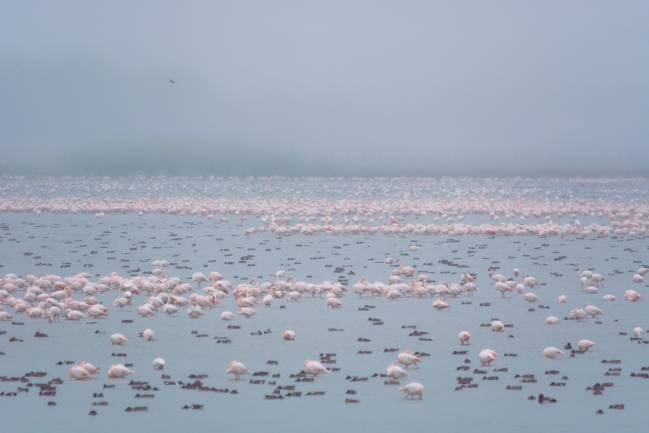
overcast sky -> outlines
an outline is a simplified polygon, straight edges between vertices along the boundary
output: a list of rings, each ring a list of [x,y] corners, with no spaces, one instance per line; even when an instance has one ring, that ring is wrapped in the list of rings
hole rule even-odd
[[[542,0],[536,1],[396,1],[327,0],[319,1],[176,1],[0,0],[0,171],[5,172],[80,173],[339,174],[597,174],[649,174],[649,1]]]

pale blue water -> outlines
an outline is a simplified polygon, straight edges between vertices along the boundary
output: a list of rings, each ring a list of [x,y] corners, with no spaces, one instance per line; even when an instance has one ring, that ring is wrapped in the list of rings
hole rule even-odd
[[[495,198],[528,197],[548,199],[602,199],[625,202],[634,201],[647,202],[649,198],[649,178],[519,178],[424,177],[406,178],[381,178],[263,177],[216,177],[212,176],[190,177],[144,176],[110,177],[51,177],[0,176],[0,198],[22,196],[53,197],[138,197],[144,195],[167,197],[188,196],[215,197],[298,197],[302,198],[325,197],[334,199],[341,198],[368,198],[372,199],[389,198],[449,198],[462,196],[466,191]]]
[[[301,280],[317,282],[347,277],[350,290],[340,311],[327,309],[323,299],[307,297],[294,304],[277,299],[271,308],[257,306],[257,317],[247,320],[237,316],[232,323],[218,320],[222,310],[237,311],[231,298],[199,319],[192,320],[182,311],[175,317],[138,318],[135,304],[120,311],[110,307],[110,316],[95,323],[62,321],[52,324],[15,315],[23,327],[0,321],[0,376],[21,376],[29,371],[47,371],[46,378],[32,378],[33,384],[62,377],[56,397],[41,397],[35,387],[14,397],[0,396],[0,424],[6,432],[110,432],[151,431],[306,432],[483,431],[518,432],[556,431],[643,432],[649,420],[649,380],[629,376],[649,364],[649,344],[629,340],[633,327],[649,328],[647,300],[632,304],[622,299],[623,290],[632,287],[646,295],[648,286],[631,284],[632,273],[649,261],[649,243],[646,238],[476,237],[300,236],[281,238],[266,234],[248,238],[241,234],[250,222],[231,217],[227,225],[193,216],[109,215],[100,220],[88,215],[0,214],[0,272],[70,275],[74,272],[140,274],[150,270],[152,259],[170,259],[170,274],[188,279],[195,271],[218,271],[235,283],[257,278],[269,281],[271,272],[281,269]],[[358,298],[350,288],[361,276],[385,282],[392,268],[383,263],[386,256],[399,257],[436,281],[458,281],[461,271],[478,273],[476,297],[451,299],[451,311],[433,312],[431,298],[390,301],[379,297]],[[412,349],[430,354],[408,378],[427,387],[423,401],[406,401],[396,389],[374,375],[396,360],[396,353],[384,353],[384,348]],[[546,283],[534,290],[549,310],[531,307],[519,296],[502,300],[486,274],[489,266],[499,266],[506,276],[516,267]],[[280,385],[295,385],[303,397],[269,401],[264,399],[276,386],[232,381],[223,372],[230,359],[242,360],[250,370],[280,373],[281,378],[260,377]],[[314,383],[297,383],[288,376],[299,371],[305,358],[317,359],[319,353],[336,353],[338,371],[316,379]],[[205,385],[238,390],[237,395],[180,389],[178,385],[166,385],[150,362],[159,355],[168,362],[164,372],[174,380],[190,382],[189,374],[206,374]],[[118,362],[133,362],[133,380],[146,381],[158,388],[153,399],[138,399],[126,380],[109,380],[104,376],[109,365]],[[600,322],[563,320],[557,327],[543,324],[547,315],[566,316],[570,309],[590,302],[606,310]],[[587,354],[555,360],[543,359],[541,349],[551,345],[559,347],[582,338],[594,340],[598,346]],[[67,367],[57,361],[85,359],[100,367],[103,373],[91,382],[73,382],[67,378]],[[587,295],[579,290],[577,270],[592,267],[608,279],[598,295]],[[493,367],[483,368],[499,379],[490,381],[472,372],[478,365],[477,353],[488,346],[502,354]],[[522,391],[506,391],[505,386],[521,384],[516,374],[535,374],[539,383],[523,385]],[[515,326],[500,334],[479,326],[494,318]],[[612,382],[616,385],[597,397],[584,388],[597,382]],[[472,377],[478,388],[455,391],[457,376]],[[455,335],[464,328],[474,334],[471,346],[461,348]],[[559,400],[556,404],[541,405],[526,398],[542,392]],[[108,336],[115,331],[131,339],[125,347],[111,346]],[[145,343],[137,334],[146,328],[155,329],[157,340]],[[402,325],[415,325],[433,341],[421,341]],[[295,329],[298,338],[291,343],[280,340],[283,329]],[[14,392],[21,384],[0,381],[0,392]],[[147,413],[126,413],[126,406],[147,405]],[[606,293],[616,294],[618,301],[606,304],[600,297]],[[603,376],[610,367],[623,369],[619,377]],[[560,293],[568,294],[569,302],[560,306],[555,300]],[[368,376],[368,382],[350,382],[346,376]],[[203,410],[182,410],[185,404],[204,404]],[[213,337],[230,337],[232,344],[217,344]],[[100,296],[107,305],[117,296],[113,292]],[[566,375],[566,387],[548,386]],[[444,258],[467,267],[459,268],[440,263]],[[625,410],[608,410],[610,404],[625,404]],[[370,317],[383,319],[384,326],[373,326]],[[604,359],[620,359],[621,365],[603,364]],[[471,370],[457,371],[467,357]],[[37,329],[48,334],[49,338],[33,338]],[[308,391],[325,391],[324,396],[305,396]],[[468,350],[467,356],[451,355],[454,350]],[[129,354],[126,358],[110,357],[115,351]],[[345,404],[345,398],[358,398],[359,404]],[[269,329],[270,335],[250,335],[256,331]],[[91,406],[93,401],[108,401],[108,406]],[[557,376],[544,374],[552,368],[561,371]],[[414,243],[422,246],[417,252],[407,250]],[[357,310],[366,304],[377,307],[368,311]],[[103,389],[104,383],[116,383],[115,389]],[[92,408],[99,412],[95,418],[87,415]],[[209,336],[197,339],[192,330]],[[242,263],[240,257],[248,255],[256,256]],[[24,342],[9,342],[10,337],[19,337]],[[370,338],[371,342],[357,342],[358,337]],[[329,332],[329,328],[343,328],[344,332]],[[279,365],[266,365],[267,360],[277,360]],[[372,354],[358,354],[358,350],[372,350]],[[104,393],[104,398],[93,398],[93,393]],[[228,325],[240,325],[242,329],[227,329]],[[504,357],[503,353],[516,353],[518,357]],[[509,371],[493,373],[504,366]]]

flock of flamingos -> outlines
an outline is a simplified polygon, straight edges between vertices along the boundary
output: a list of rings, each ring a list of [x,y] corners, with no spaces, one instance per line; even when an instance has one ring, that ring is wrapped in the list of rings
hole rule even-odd
[[[145,178],[114,182],[106,179],[9,179],[0,186],[0,214],[29,213],[34,219],[53,214],[86,214],[100,225],[114,215],[132,214],[124,226],[148,215],[180,215],[204,222],[208,231],[220,224],[250,242],[255,235],[262,239],[332,235],[415,237],[421,245],[429,237],[471,236],[487,240],[499,237],[563,237],[571,239],[645,239],[649,233],[649,203],[638,189],[625,196],[622,190],[629,186],[612,181],[588,186],[601,194],[583,192],[579,181],[566,181],[575,188],[562,189],[562,180],[547,180],[547,191],[524,182],[477,181],[371,180],[334,180],[324,183],[312,180],[228,180],[197,182],[189,186],[177,181]],[[430,315],[443,315],[473,301],[476,292],[492,291],[494,302],[516,297],[532,311],[547,311],[543,326],[560,327],[568,321],[597,322],[606,314],[605,303],[624,303],[626,308],[641,308],[649,267],[636,260],[625,287],[608,287],[605,276],[608,271],[580,266],[564,293],[552,300],[542,295],[544,282],[518,269],[483,269],[444,271],[455,275],[440,282],[402,260],[383,256],[377,263],[387,269],[381,282],[357,275],[352,282],[302,281],[283,269],[261,279],[230,281],[218,272],[195,272],[182,278],[172,275],[173,261],[145,259],[149,272],[97,274],[80,272],[67,276],[6,273],[0,280],[0,335],[7,335],[7,329],[27,319],[41,328],[55,327],[64,322],[95,323],[118,312],[123,321],[142,323],[155,316],[169,320],[182,314],[198,321],[209,315],[234,325],[263,315],[270,309],[289,315],[303,304],[322,303],[322,311],[350,308],[349,297],[369,299],[384,298],[388,308],[398,308],[401,299],[430,303]],[[498,364],[511,354],[471,333],[478,325],[497,333],[507,333],[510,325],[498,319],[476,325],[474,316],[467,314],[465,328],[453,329],[453,354],[467,356],[458,370],[466,371],[473,362],[482,366],[474,370],[489,379],[488,368],[495,372],[508,370]],[[381,373],[374,374],[388,385],[396,385],[406,399],[424,399],[426,383],[413,372],[431,367],[428,354],[399,348],[389,351],[393,359]],[[107,364],[100,359],[76,359],[65,363],[71,384],[101,378],[143,386],[131,362]],[[558,341],[551,346],[539,345],[533,354],[559,364],[562,357],[591,357],[601,344],[584,335],[572,342]],[[116,328],[92,336],[107,346],[148,345],[164,335],[165,330],[143,325],[136,334]],[[322,376],[338,371],[331,355],[321,354],[318,359],[294,359],[296,381],[322,381]],[[256,361],[237,357],[223,366],[223,376],[239,382],[244,376],[253,382],[264,376],[245,365]],[[272,329],[278,345],[295,345],[303,329]],[[168,379],[165,353],[156,353],[149,367]],[[622,331],[635,342],[646,344],[642,322]],[[543,394],[529,397],[543,404],[556,402],[554,398]],[[24,382],[25,377],[0,376],[1,382]],[[458,387],[472,387],[471,378],[458,377]],[[207,388],[199,381],[186,385],[202,390]],[[425,337],[426,332],[413,330],[411,335]],[[593,387],[593,393],[603,392],[600,383]],[[345,403],[357,403],[352,392]],[[649,377],[644,367],[638,377]],[[412,253],[420,247],[410,244]]]
[[[608,236],[612,235],[641,236],[649,234],[649,204],[603,202],[597,200],[552,201],[501,199],[481,197],[452,199],[385,200],[331,199],[295,199],[275,198],[261,199],[186,197],[145,197],[131,198],[115,197],[93,198],[67,197],[45,198],[0,198],[0,212],[71,213],[91,213],[100,218],[109,213],[120,213],[186,215],[202,215],[209,219],[220,214],[220,222],[227,223],[227,215],[259,217],[261,224],[250,226],[244,231],[248,235],[270,232],[277,235],[314,234],[353,235],[361,234],[410,235],[439,235],[458,236],[462,235],[503,236],[527,235],[544,236]],[[466,215],[482,215],[488,220],[483,222],[466,222]],[[589,218],[592,222],[582,223],[581,217]],[[430,221],[420,221],[416,219],[430,219]]]
[[[300,234],[356,235],[361,234],[454,236],[467,235],[490,236],[644,236],[649,235],[649,201],[641,199],[645,187],[630,180],[535,179],[533,185],[530,179],[504,181],[495,179],[446,178],[437,180],[424,178],[366,179],[320,179],[259,178],[254,180],[238,178],[206,178],[184,186],[185,178],[129,178],[120,181],[88,178],[36,179],[7,177],[0,191],[0,212],[55,213],[88,213],[100,218],[110,213],[131,214],[197,215],[227,223],[229,216],[240,218],[256,218],[260,222],[245,229],[247,235],[270,233],[284,236]],[[581,189],[597,189],[597,196],[582,193]],[[567,193],[560,189],[566,186],[574,186],[574,190]]]
[[[7,274],[0,281],[0,321],[11,321],[18,317],[55,322],[60,320],[79,321],[86,319],[100,319],[107,316],[112,308],[121,309],[133,304],[138,315],[145,318],[159,314],[171,316],[184,313],[195,319],[210,313],[227,297],[233,297],[238,309],[236,313],[226,310],[220,312],[220,320],[231,321],[238,315],[248,318],[254,317],[260,308],[269,307],[279,300],[298,303],[304,297],[320,298],[332,309],[343,308],[343,300],[349,289],[339,283],[325,282],[317,284],[287,278],[284,271],[276,271],[273,281],[244,283],[235,286],[218,272],[212,272],[207,275],[197,272],[192,275],[192,284],[167,274],[168,260],[156,260],[151,274],[134,277],[124,277],[114,273],[92,282],[90,274],[80,273],[65,278],[57,275],[36,276]],[[382,296],[390,300],[408,297],[427,299],[434,298],[430,308],[435,311],[443,311],[451,308],[451,299],[472,295],[478,290],[475,274],[464,273],[458,283],[430,284],[426,274],[416,274],[416,268],[397,263],[391,257],[385,261],[395,266],[386,282],[371,282],[365,277],[354,284],[350,291],[360,297]],[[534,289],[538,282],[534,276],[521,276],[520,271],[515,268],[509,278],[490,269],[490,285],[504,297],[510,294],[520,295],[531,304],[538,302]],[[419,365],[423,358],[410,351],[403,351],[396,356],[395,362],[386,367],[385,376],[392,384],[408,378],[408,369]],[[584,269],[579,275],[580,290],[593,295],[599,292],[605,279],[601,274]],[[69,378],[76,380],[88,380],[99,374],[100,369],[87,360],[81,360],[69,368]],[[570,310],[568,319],[585,320],[605,314],[602,309],[590,303]],[[314,377],[330,372],[319,360],[306,359],[303,366],[303,374]],[[108,378],[119,379],[135,374],[134,370],[123,364],[112,364],[106,372]],[[225,373],[232,375],[237,380],[250,372],[242,361],[233,360],[225,367]],[[424,384],[411,382],[400,387],[407,398],[424,398]],[[495,363],[499,354],[491,348],[482,348],[477,356],[482,367]],[[568,349],[575,353],[585,353],[595,346],[595,342],[584,338]],[[539,349],[539,356],[555,359],[565,355],[564,350],[551,346]],[[636,304],[643,296],[632,288],[623,292],[623,300]],[[120,345],[128,344],[129,338],[119,333],[113,333],[105,344]],[[640,267],[632,278],[632,283],[644,283],[649,267]],[[460,330],[457,336],[461,345],[471,345],[472,335],[466,330]],[[97,295],[111,292],[116,295],[112,305],[104,305],[98,300]],[[286,329],[280,335],[288,342],[299,337],[299,330]],[[493,320],[490,325],[492,332],[504,332],[505,324],[499,320]],[[141,333],[142,340],[149,341],[156,339],[155,330],[145,329]],[[166,364],[162,356],[152,360],[152,369],[163,370]],[[557,316],[548,316],[544,322],[551,327],[561,321]],[[632,330],[633,338],[642,339],[643,329],[638,326]],[[618,300],[616,295],[608,293],[602,296],[602,301],[611,302]],[[562,304],[568,303],[568,296],[562,293],[555,302]]]

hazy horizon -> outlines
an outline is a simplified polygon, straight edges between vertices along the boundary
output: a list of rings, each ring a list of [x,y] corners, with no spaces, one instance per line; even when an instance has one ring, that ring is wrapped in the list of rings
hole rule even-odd
[[[589,1],[487,4],[482,2],[373,1],[312,3],[290,2],[117,1],[108,3],[30,1],[6,3],[0,21],[0,152],[0,174],[93,175],[129,174],[339,176],[443,175],[512,176],[520,175],[649,176],[649,57],[645,52],[649,33],[649,3]]]

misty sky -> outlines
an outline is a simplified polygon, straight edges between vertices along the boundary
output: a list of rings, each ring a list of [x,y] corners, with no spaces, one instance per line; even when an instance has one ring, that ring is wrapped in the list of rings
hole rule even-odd
[[[186,173],[233,174],[596,174],[649,174],[649,1],[461,1],[331,1],[132,1],[0,0],[0,171],[62,174]]]

